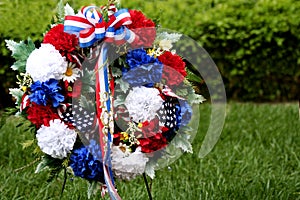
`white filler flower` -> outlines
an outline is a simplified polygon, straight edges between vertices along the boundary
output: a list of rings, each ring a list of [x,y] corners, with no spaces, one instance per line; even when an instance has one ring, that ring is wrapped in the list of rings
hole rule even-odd
[[[132,153],[128,155],[119,148],[119,146],[113,146],[112,149],[112,168],[114,172],[116,177],[125,180],[130,180],[141,174],[145,172],[145,168],[146,164],[149,160],[146,155],[141,152],[141,148],[139,147]]]
[[[167,51],[169,51],[172,47],[173,46],[171,41],[166,39],[164,39],[159,42],[159,46],[162,50]]]
[[[76,138],[76,134],[75,130],[69,129],[62,121],[58,119],[55,119],[50,121],[50,127],[42,125],[40,129],[37,130],[36,139],[37,137],[38,145],[43,152],[55,158],[61,159],[67,157],[67,155],[73,148]]]
[[[58,80],[62,79],[65,72],[66,72],[68,63],[67,62],[65,58],[66,57],[62,57],[58,50],[56,50],[54,46],[50,44],[41,44],[41,46],[39,49],[35,49],[30,55],[27,60],[26,67],[26,73],[29,73],[34,81],[37,81],[44,82],[50,79],[54,79]]]
[[[143,122],[147,120],[151,120],[155,117],[157,110],[159,110],[162,105],[163,101],[158,90],[154,88],[149,88],[142,86],[140,87],[133,87],[126,98],[124,103],[128,110],[130,117],[132,117],[133,121],[138,122]]]
[[[76,64],[70,63],[68,63],[67,69],[63,76],[63,81],[67,81],[69,84],[70,82],[73,83],[79,76],[80,78],[79,72],[80,74],[80,69],[76,68]]]

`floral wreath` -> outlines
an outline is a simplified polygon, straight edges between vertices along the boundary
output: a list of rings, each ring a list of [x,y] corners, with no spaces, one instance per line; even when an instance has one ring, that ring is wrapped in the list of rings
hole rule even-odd
[[[18,79],[19,88],[10,89],[10,93],[15,97],[17,106],[19,110],[18,115],[23,117],[34,126],[34,140],[31,145],[36,145],[36,152],[40,157],[36,172],[49,168],[52,175],[64,170],[76,176],[86,179],[90,184],[90,189],[100,185],[103,193],[108,192],[111,199],[120,199],[115,186],[115,179],[130,180],[137,176],[146,174],[153,179],[158,160],[171,157],[168,147],[172,146],[185,152],[192,152],[188,125],[193,115],[191,105],[200,103],[205,100],[202,96],[195,93],[187,75],[192,72],[187,70],[184,60],[172,48],[182,35],[174,33],[160,32],[156,30],[156,24],[145,16],[141,11],[122,9],[114,4],[110,4],[101,7],[89,6],[82,7],[77,14],[69,5],[63,6],[61,1],[56,21],[46,33],[38,49],[30,39],[26,43],[22,41],[18,43],[11,40],[6,40],[7,45],[16,61],[11,68],[19,72]]]

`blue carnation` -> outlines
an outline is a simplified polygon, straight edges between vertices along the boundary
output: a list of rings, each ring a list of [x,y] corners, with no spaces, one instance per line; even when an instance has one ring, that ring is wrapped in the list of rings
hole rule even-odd
[[[158,59],[151,56],[147,54],[147,52],[143,49],[136,49],[129,52],[128,53],[126,57],[126,62],[129,66],[130,69],[125,68],[124,67],[123,72],[126,72],[130,70],[131,69],[141,66],[145,64],[154,63],[160,63]]]
[[[95,180],[104,183],[104,178],[103,165],[101,159],[101,152],[99,147],[94,140],[92,140],[89,146],[82,146],[79,148],[74,150],[71,155],[70,158],[70,165],[72,168],[75,175],[89,180]]]
[[[190,106],[186,100],[180,100],[179,98],[179,101],[181,109],[181,124],[182,126],[186,126],[189,122],[191,120],[192,114],[192,110]]]
[[[147,54],[147,52],[143,49],[136,49],[129,52],[126,57],[126,61],[129,67],[129,68],[122,67],[123,75],[123,79],[127,82],[132,86],[150,85],[154,85],[153,84],[161,81],[162,75],[163,66],[161,62],[156,58]]]
[[[53,107],[57,107],[58,106],[60,102],[64,101],[64,97],[63,95],[59,93],[61,89],[62,88],[58,86],[58,81],[54,79],[50,79],[50,80],[43,82],[37,81],[32,84],[30,88],[31,88],[31,93],[29,96],[30,101],[33,102],[34,102],[39,105],[44,105],[45,107],[48,102],[52,103]]]
[[[123,77],[122,77],[124,81],[128,82],[131,86],[135,87],[136,86],[149,85],[153,86],[155,84],[153,83],[158,83],[161,81],[162,75],[163,65],[158,63],[153,63],[151,64],[143,65],[139,67],[132,69],[129,71],[125,73],[123,73]]]

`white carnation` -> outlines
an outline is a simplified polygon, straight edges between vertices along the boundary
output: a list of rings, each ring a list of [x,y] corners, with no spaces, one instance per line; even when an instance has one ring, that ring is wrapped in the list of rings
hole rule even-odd
[[[44,82],[52,78],[53,79],[59,80],[63,78],[63,76],[67,69],[67,64],[68,64],[65,58],[66,57],[62,57],[58,50],[56,50],[54,46],[50,44],[41,44],[41,46],[39,49],[35,49],[30,55],[27,60],[26,67],[26,73],[29,73],[34,81],[37,81]]]
[[[138,122],[143,122],[149,120],[149,121],[153,119],[155,117],[157,110],[159,110],[163,102],[163,99],[162,99],[158,90],[154,88],[149,88],[142,86],[140,87],[134,87],[129,93],[125,100],[125,106],[127,107],[130,117],[132,117],[133,121]]]
[[[146,157],[146,155],[141,152],[141,148],[139,147],[132,153],[128,155],[127,153],[122,151],[119,147],[120,146],[113,146],[112,149],[112,168],[117,178],[125,180],[130,180],[141,174],[145,172],[146,163],[150,160]]]
[[[38,145],[43,152],[55,158],[61,159],[67,157],[67,154],[72,150],[77,136],[75,131],[71,129],[68,128],[62,121],[58,119],[55,119],[50,121],[50,127],[42,125],[40,129],[37,130],[36,139],[37,137]]]

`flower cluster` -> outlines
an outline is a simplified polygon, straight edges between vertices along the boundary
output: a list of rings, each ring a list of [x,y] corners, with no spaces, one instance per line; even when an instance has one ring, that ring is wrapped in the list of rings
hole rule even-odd
[[[31,122],[36,129],[35,140],[40,150],[45,154],[44,158],[53,159],[58,165],[54,169],[68,167],[77,176],[93,182],[98,182],[103,186],[107,183],[105,170],[109,171],[114,178],[130,180],[144,173],[153,178],[154,167],[152,163],[162,158],[155,155],[169,156],[164,152],[177,135],[188,135],[180,129],[188,125],[192,117],[192,100],[196,96],[187,78],[186,63],[172,48],[174,43],[180,39],[180,34],[169,34],[165,32],[159,32],[155,29],[156,24],[145,16],[141,11],[124,9],[119,9],[113,5],[106,7],[85,6],[76,14],[68,4],[64,13],[59,14],[66,17],[55,24],[45,33],[41,46],[37,48],[30,44],[7,41],[7,46],[14,53],[23,51],[26,62],[20,61],[17,68],[12,68],[19,71],[19,88],[13,89],[21,115]],[[104,73],[107,76],[101,79],[99,72],[103,66],[98,66],[99,62],[103,57],[107,58],[108,67]],[[190,152],[190,142],[177,140],[178,148]],[[99,87],[109,89],[106,96],[97,97]],[[98,54],[101,47],[107,52],[114,52],[113,60],[102,51]],[[108,103],[100,102],[111,98],[115,100]]]
[[[115,106],[115,110],[118,110],[116,120],[116,126],[120,127],[121,132],[114,134],[117,139],[114,144],[129,150],[129,152],[134,152],[137,147],[141,147],[141,152],[146,154],[151,157],[156,152],[164,149],[172,140],[176,135],[180,127],[188,124],[192,115],[192,110],[187,100],[176,95],[170,88],[171,87],[180,90],[180,85],[184,85],[184,81],[187,74],[185,70],[185,64],[180,56],[167,50],[160,50],[158,57],[153,52],[157,53],[158,49],[148,49],[148,54],[145,49],[135,49],[128,52],[124,59],[127,65],[121,67],[122,73],[121,82],[117,81],[116,88],[116,97],[126,99]],[[123,84],[128,85],[128,89],[122,89]],[[124,120],[128,126],[124,132]],[[174,74],[180,74],[178,79]],[[138,142],[132,143],[131,140],[135,140]],[[120,78],[116,77],[117,80]]]

